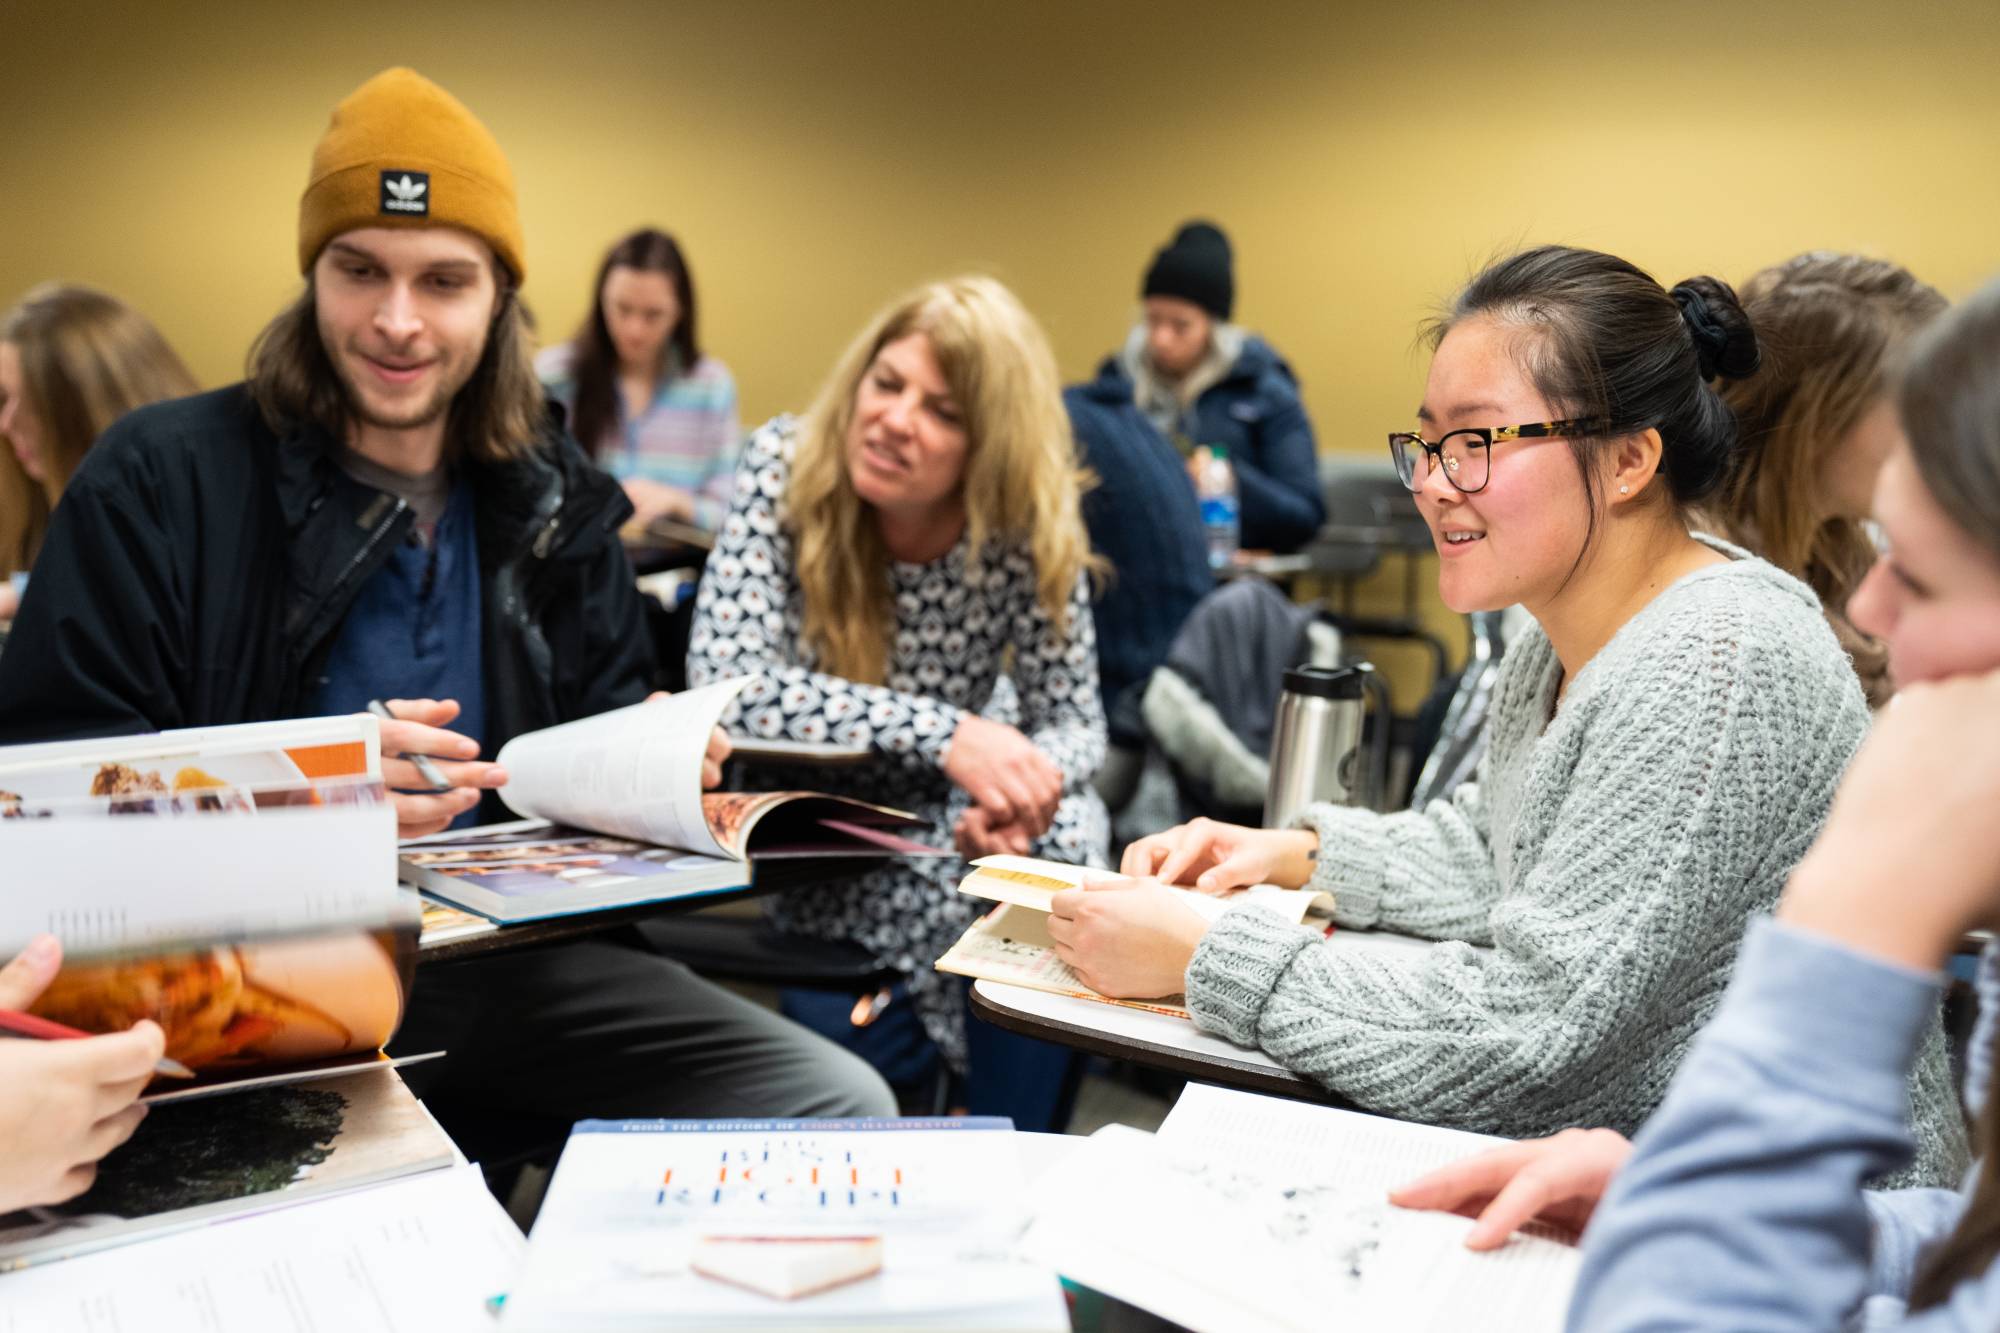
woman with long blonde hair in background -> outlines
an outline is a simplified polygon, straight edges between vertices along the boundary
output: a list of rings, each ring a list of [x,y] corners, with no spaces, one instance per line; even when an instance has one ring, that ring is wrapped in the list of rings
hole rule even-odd
[[[752,770],[763,786],[829,788],[921,813],[966,856],[1006,851],[1102,865],[1108,837],[1104,809],[1087,784],[1106,747],[1089,601],[1092,560],[1078,502],[1083,488],[1053,355],[1039,326],[1001,283],[968,276],[922,287],[877,316],[847,349],[804,419],[776,418],[748,441],[735,500],[704,573],[689,654],[691,684],[757,673],[724,721],[749,736],[866,745],[873,761],[851,769]],[[977,904],[955,892],[956,860],[900,860],[852,880],[772,900],[772,918],[784,931],[858,943],[899,972],[910,1000],[861,1025],[849,1021],[852,998],[787,992],[785,1011],[872,1059],[895,1084],[922,1085],[940,1054],[963,1083],[971,1110],[1013,1114],[1018,1128],[1053,1128],[1067,1056],[966,1021],[962,984],[931,967],[977,914]],[[1004,675],[1018,693],[1019,727],[983,717]]]
[[[5,436],[21,472],[40,494],[27,496],[30,508],[18,512],[8,503],[8,530],[0,534],[0,559],[13,562],[11,583],[0,586],[0,620],[11,619],[47,517],[85,453],[110,424],[137,406],[196,393],[200,388],[177,354],[144,316],[115,297],[82,286],[49,284],[35,288],[0,319],[0,436]]]
[[[1853,660],[1870,705],[1878,708],[1890,694],[1886,645],[1856,628],[1846,613],[1848,600],[1879,554],[1866,526],[1875,480],[1898,436],[1889,373],[1913,334],[1947,309],[1946,298],[1896,263],[1854,254],[1818,251],[1802,254],[1754,274],[1740,291],[1743,306],[1757,330],[1764,356],[1756,374],[1717,385],[1723,400],[1736,413],[1745,443],[1706,518],[1710,527],[1808,584],[1822,601],[1836,635]]]

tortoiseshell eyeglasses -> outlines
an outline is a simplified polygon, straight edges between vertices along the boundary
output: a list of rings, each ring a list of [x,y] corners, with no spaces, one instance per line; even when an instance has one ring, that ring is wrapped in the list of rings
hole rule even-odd
[[[1592,418],[1494,427],[1467,428],[1449,432],[1434,444],[1416,432],[1394,432],[1387,439],[1401,481],[1412,491],[1419,491],[1441,461],[1448,482],[1461,493],[1472,494],[1484,489],[1490,477],[1490,450],[1493,443],[1522,438],[1549,438],[1606,434],[1605,424]]]

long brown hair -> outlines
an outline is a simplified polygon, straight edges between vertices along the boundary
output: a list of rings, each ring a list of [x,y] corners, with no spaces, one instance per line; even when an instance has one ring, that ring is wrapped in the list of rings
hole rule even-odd
[[[1966,536],[1990,559],[2000,559],[2000,374],[2000,283],[1993,283],[1916,335],[1898,391],[1898,407],[1917,472],[1931,496]],[[2000,1024],[1994,1024],[1996,1043],[1989,1053],[1990,1073],[1975,1134],[1980,1166],[1972,1197],[1956,1228],[1924,1260],[1910,1293],[1912,1311],[1943,1304],[1956,1284],[1985,1272],[2000,1255]]]
[[[49,513],[48,499],[44,488],[28,476],[11,449],[0,445],[0,578],[31,567],[45,534]]]
[[[533,330],[527,311],[503,277],[486,345],[475,371],[451,402],[446,433],[447,456],[488,463],[507,462],[532,450],[544,432],[545,394],[532,366]],[[322,343],[317,323],[314,286],[309,273],[303,293],[261,331],[250,350],[247,368],[248,389],[271,430],[281,433],[305,424],[316,424],[337,440],[344,439],[352,416],[347,394]]]
[[[608,251],[597,272],[589,312],[571,343],[570,375],[574,390],[571,425],[574,436],[592,456],[599,456],[618,417],[617,392],[618,357],[605,316],[602,291],[614,267],[665,274],[671,284],[681,313],[662,350],[663,364],[655,370],[663,375],[671,363],[684,373],[693,369],[700,357],[697,335],[696,300],[691,274],[675,238],[658,229],[642,229],[623,238]]]
[[[822,670],[864,683],[883,681],[895,623],[887,549],[871,508],[853,491],[845,450],[858,386],[881,347],[914,333],[924,333],[964,418],[968,447],[962,480],[971,560],[981,560],[990,541],[1018,542],[1033,557],[1039,602],[1057,626],[1066,625],[1068,600],[1082,571],[1098,569],[1081,517],[1080,496],[1091,480],[1079,467],[1053,354],[1038,324],[1007,288],[991,278],[973,276],[925,285],[881,313],[851,342],[801,423],[781,521],[793,537],[803,604],[803,636]]]
[[[1886,646],[1854,629],[1843,614],[1847,599],[1877,557],[1874,544],[1858,519],[1824,513],[1820,486],[1829,452],[1887,391],[1891,362],[1915,332],[1946,309],[1946,299],[1897,264],[1853,254],[1810,252],[1756,273],[1741,289],[1743,304],[1756,327],[1766,355],[1759,372],[1720,388],[1724,400],[1736,414],[1746,442],[1708,513],[1716,528],[1812,586],[1854,662],[1872,703],[1881,703],[1888,690]]]
[[[0,341],[14,345],[20,358],[23,396],[43,429],[43,488],[52,508],[85,453],[110,424],[137,406],[199,392],[199,384],[157,329],[139,312],[108,293],[77,285],[49,284],[33,289],[0,320]]]

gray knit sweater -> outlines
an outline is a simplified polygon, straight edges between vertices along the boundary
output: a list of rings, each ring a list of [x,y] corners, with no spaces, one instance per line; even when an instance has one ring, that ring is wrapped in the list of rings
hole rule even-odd
[[[1869,722],[1857,680],[1808,587],[1762,561],[1716,543],[1733,560],[1685,575],[1640,612],[1576,676],[1558,709],[1562,667],[1539,627],[1508,648],[1489,720],[1489,748],[1475,781],[1422,812],[1389,814],[1315,805],[1300,819],[1320,836],[1314,888],[1335,893],[1339,926],[1390,930],[1447,942],[1408,956],[1356,957],[1260,908],[1233,908],[1203,938],[1186,972],[1187,1003],[1199,1025],[1269,1054],[1365,1107],[1403,1117],[1518,1137],[1602,1124],[1631,1135],[1660,1101],[1693,1036],[1719,1002],[1750,916],[1773,908],[1789,871],[1819,832],[1841,775]],[[1918,1159],[1896,1183],[1956,1184],[1968,1155],[1937,1018],[1912,1077]]]

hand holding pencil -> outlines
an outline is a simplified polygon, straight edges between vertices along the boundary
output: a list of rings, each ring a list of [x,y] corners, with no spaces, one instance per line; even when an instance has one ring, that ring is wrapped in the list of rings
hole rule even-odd
[[[95,1180],[96,1163],[130,1136],[147,1111],[136,1099],[151,1080],[164,1051],[164,1037],[158,1025],[144,1020],[125,1032],[70,1040],[0,1040],[0,1211],[63,1201],[82,1193]],[[0,972],[0,1010],[21,1011],[31,1005],[61,969],[60,943],[47,935],[38,937]]]

